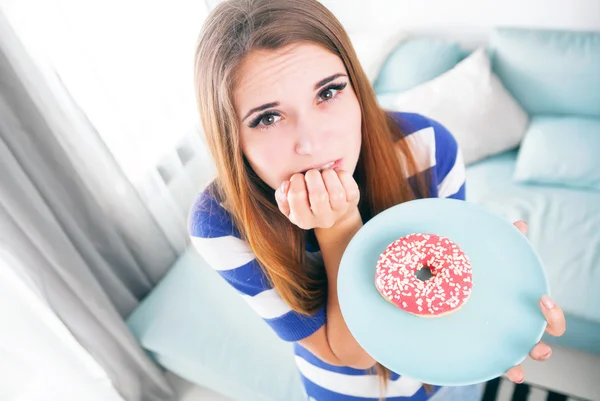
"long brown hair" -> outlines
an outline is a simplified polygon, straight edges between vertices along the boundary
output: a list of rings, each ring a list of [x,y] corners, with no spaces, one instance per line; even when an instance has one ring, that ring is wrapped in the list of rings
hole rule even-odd
[[[309,266],[305,257],[306,232],[293,224],[279,211],[274,198],[274,190],[264,183],[253,170],[243,155],[239,134],[239,120],[234,108],[233,91],[237,82],[239,66],[250,51],[259,49],[273,50],[301,42],[316,44],[340,57],[344,64],[362,112],[362,145],[354,177],[361,191],[359,209],[365,222],[378,213],[392,206],[427,194],[427,180],[418,174],[414,158],[396,123],[379,107],[372,88],[358,60],[348,35],[333,14],[316,0],[230,0],[222,3],[215,8],[204,24],[197,46],[195,58],[195,80],[198,106],[208,146],[216,165],[218,178],[213,186],[216,196],[225,203],[240,234],[248,242],[265,273],[284,301],[295,311],[305,314],[312,314],[325,304],[327,299],[326,271]],[[418,195],[412,190],[406,176],[418,175]],[[378,363],[377,370],[382,383],[386,382],[390,373]]]

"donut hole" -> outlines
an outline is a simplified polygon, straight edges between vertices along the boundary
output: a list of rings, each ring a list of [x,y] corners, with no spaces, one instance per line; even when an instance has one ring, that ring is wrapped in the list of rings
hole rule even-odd
[[[433,275],[430,268],[425,266],[415,271],[415,275],[418,279],[422,281],[426,281],[430,279]]]

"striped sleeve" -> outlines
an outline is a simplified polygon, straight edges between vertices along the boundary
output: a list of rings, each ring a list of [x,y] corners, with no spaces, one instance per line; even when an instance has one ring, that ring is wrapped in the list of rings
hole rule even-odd
[[[437,185],[438,197],[465,200],[466,180],[466,174],[465,167],[461,151],[453,135],[441,124],[433,120],[429,119],[430,123],[434,130],[435,140],[435,176]]]
[[[210,194],[208,189],[199,196],[190,213],[188,226],[191,242],[195,249],[212,268],[239,293],[242,298],[252,307],[277,334],[281,338],[286,341],[298,341],[316,332],[325,322],[325,306],[312,316],[304,315],[294,311],[288,306],[280,296],[276,289],[271,286],[264,272],[258,263],[249,245],[241,239],[238,231],[234,226],[229,214]]]

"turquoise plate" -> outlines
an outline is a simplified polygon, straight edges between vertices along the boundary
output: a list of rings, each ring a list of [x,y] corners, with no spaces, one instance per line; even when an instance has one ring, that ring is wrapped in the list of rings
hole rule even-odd
[[[531,349],[540,339],[547,326],[537,302],[543,294],[549,294],[548,281],[540,259],[525,236],[509,222],[478,205],[460,200],[431,198],[406,202],[383,211],[364,225],[352,239],[343,255],[338,276],[338,291],[341,310],[348,327],[358,342],[372,357],[392,371],[429,384],[459,386],[483,382],[499,376],[525,359]],[[431,233],[447,237],[461,247],[472,263],[473,287],[470,298],[461,309],[450,315],[437,318],[420,318],[399,309],[382,298],[374,286],[375,267],[379,256],[389,244],[400,237],[416,232]]]

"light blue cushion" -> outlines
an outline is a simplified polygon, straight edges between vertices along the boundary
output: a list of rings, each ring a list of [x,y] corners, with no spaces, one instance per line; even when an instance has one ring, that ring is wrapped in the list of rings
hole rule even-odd
[[[161,365],[193,383],[212,389],[235,400],[259,401],[304,400],[304,392],[294,360],[293,345],[280,340],[270,328],[216,272],[210,268],[196,252],[190,249],[182,255],[159,284],[128,318],[127,323],[145,350]]]
[[[600,117],[600,32],[586,32],[541,30],[509,28],[498,28],[492,34],[490,42],[493,69],[505,86],[529,114],[561,114]]]
[[[528,129],[522,142],[517,161],[514,178],[518,182],[549,184],[600,191],[600,118],[596,119],[580,117],[534,117],[531,121]]]
[[[600,193],[592,191],[581,191],[563,187],[517,184],[513,180],[517,151],[509,151],[467,166],[467,201],[478,203],[503,216],[511,222],[522,219],[529,223],[527,237],[538,252],[544,264],[550,285],[552,298],[564,309],[567,323],[567,332],[561,337],[544,336],[544,341],[600,355],[600,270],[600,204]]]
[[[390,55],[382,67],[373,87],[377,94],[405,91],[430,80],[451,69],[464,57],[465,53],[456,42],[448,42],[443,40],[430,38],[415,38],[401,43]]]

